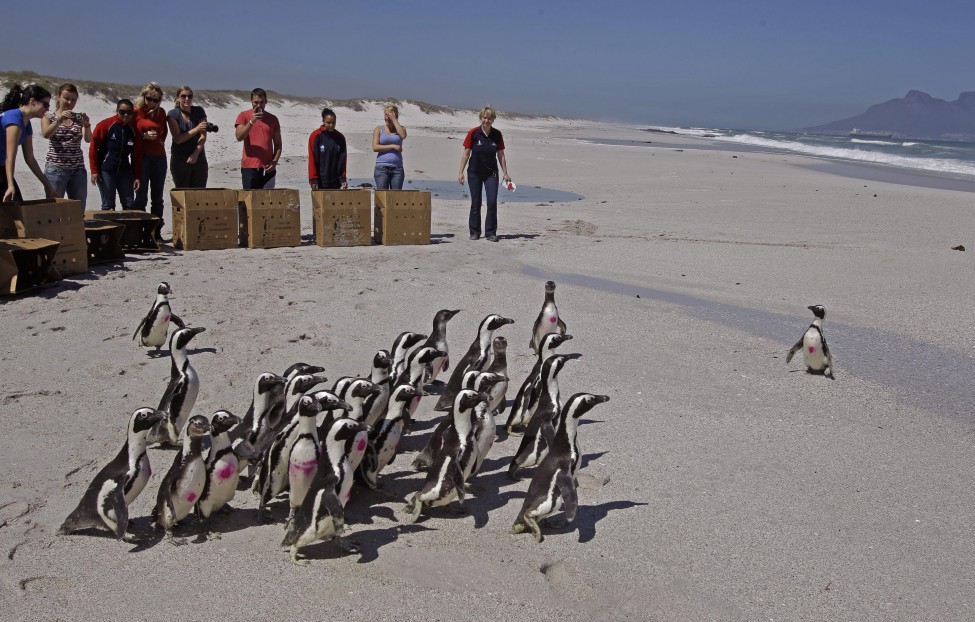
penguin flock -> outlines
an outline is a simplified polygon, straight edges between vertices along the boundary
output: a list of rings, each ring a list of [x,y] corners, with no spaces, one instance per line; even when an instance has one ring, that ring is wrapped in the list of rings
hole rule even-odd
[[[319,541],[333,541],[348,553],[358,550],[346,537],[345,509],[355,487],[382,490],[382,473],[402,451],[400,442],[409,434],[417,408],[430,386],[443,386],[433,411],[443,413],[423,449],[411,460],[412,469],[427,473],[422,485],[403,506],[404,521],[415,522],[432,507],[461,512],[467,496],[480,490],[472,481],[499,437],[497,419],[508,410],[502,440],[521,438],[507,469],[510,479],[520,481],[523,470],[532,469],[525,499],[510,531],[515,534],[530,531],[538,543],[543,540],[542,526],[558,528],[573,520],[579,504],[577,474],[582,458],[577,440],[579,419],[610,397],[581,391],[563,401],[558,374],[573,357],[554,352],[571,337],[555,303],[556,283],[547,281],[542,308],[532,328],[529,346],[537,358],[508,408],[507,338],[495,334],[516,320],[492,313],[484,317],[467,352],[451,369],[446,325],[460,310],[442,309],[435,314],[430,335],[406,331],[396,337],[390,350],[377,350],[367,377],[342,376],[327,390],[323,367],[298,362],[279,374],[264,371],[254,380],[250,406],[243,418],[219,409],[209,419],[193,412],[201,381],[190,361],[186,346],[205,328],[188,326],[171,311],[169,283],[159,283],[154,303],[135,331],[141,346],[159,350],[168,337],[172,374],[157,408],[142,407],[130,414],[123,448],[94,478],[79,503],[60,527],[62,535],[84,530],[108,531],[120,540],[139,541],[129,530],[129,507],[147,485],[152,473],[146,448],[151,444],[176,446],[176,454],[159,487],[151,516],[153,526],[175,545],[186,541],[173,535],[174,527],[193,513],[207,538],[220,538],[210,519],[215,513],[228,512],[237,493],[248,488],[257,499],[260,522],[273,522],[269,504],[287,495],[289,510],[281,546],[288,547],[293,564],[309,563],[298,554],[302,548]],[[814,321],[787,353],[787,365],[801,349],[807,371],[833,378],[833,362],[823,331],[826,309],[813,304]],[[437,382],[439,373],[451,371],[447,382]],[[552,520],[562,510],[564,521]]]
[[[402,453],[401,441],[410,433],[419,402],[431,387],[443,387],[433,411],[442,415],[424,448],[412,459],[412,468],[426,473],[422,486],[409,497],[402,509],[405,521],[414,522],[433,507],[459,512],[468,496],[482,489],[472,483],[497,440],[521,438],[507,473],[516,481],[524,470],[533,468],[526,498],[511,531],[516,534],[529,530],[540,543],[544,521],[564,508],[567,521],[573,520],[578,503],[576,474],[582,460],[577,440],[578,419],[609,396],[580,392],[563,401],[557,377],[571,357],[554,351],[571,338],[555,304],[555,282],[547,281],[543,306],[532,328],[529,344],[537,360],[518,392],[499,439],[497,418],[506,411],[509,382],[506,338],[496,333],[516,321],[493,312],[484,317],[466,354],[452,365],[447,342],[447,323],[461,310],[443,309],[435,314],[430,335],[403,331],[389,349],[375,352],[370,373],[364,377],[342,376],[327,390],[323,367],[296,362],[281,374],[265,371],[254,379],[250,406],[243,418],[221,409],[208,418],[192,412],[200,390],[200,380],[187,351],[188,343],[206,329],[187,326],[170,308],[171,285],[160,282],[153,305],[134,333],[140,346],[159,350],[168,339],[171,368],[169,381],[157,408],[139,408],[131,414],[122,450],[97,475],[58,532],[64,534],[87,530],[107,531],[126,542],[142,539],[129,531],[129,508],[152,477],[147,446],[175,446],[176,455],[161,481],[151,515],[153,527],[175,545],[186,543],[173,529],[192,514],[206,538],[220,538],[211,521],[214,514],[228,512],[236,495],[248,489],[258,500],[260,522],[273,522],[269,505],[287,496],[289,509],[282,542],[294,564],[306,564],[299,551],[312,543],[330,540],[347,551],[356,551],[356,544],[346,539],[345,508],[355,489],[383,490],[383,471]],[[450,374],[446,382],[437,379],[441,373]]]

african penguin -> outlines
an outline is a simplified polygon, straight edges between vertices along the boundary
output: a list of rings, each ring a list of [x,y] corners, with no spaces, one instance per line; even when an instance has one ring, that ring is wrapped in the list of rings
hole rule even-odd
[[[194,336],[206,330],[202,326],[193,328],[180,328],[170,337],[171,377],[158,408],[168,413],[168,417],[154,427],[147,437],[149,443],[176,445],[193,408],[199,392],[199,378],[196,371],[190,363],[186,348]]]
[[[196,414],[187,421],[182,446],[175,457],[172,465],[161,483],[152,515],[153,524],[158,528],[164,529],[167,537],[173,544],[185,544],[185,541],[174,539],[172,530],[174,526],[191,512],[202,493],[206,482],[206,465],[202,455],[203,444],[210,431],[210,425],[206,418]]]
[[[413,415],[417,410],[421,397],[427,394],[423,391],[423,378],[433,361],[442,356],[444,353],[430,346],[423,346],[411,352],[405,368],[396,380],[394,385],[411,384],[417,390],[417,396],[412,399],[407,412],[406,426],[410,427]]]
[[[522,426],[527,424],[535,410],[540,392],[540,373],[543,362],[553,353],[556,348],[566,341],[572,339],[572,335],[562,335],[558,333],[549,333],[543,337],[536,361],[532,369],[516,395],[506,425],[508,435],[521,435],[513,429],[517,426]]]
[[[298,550],[317,541],[334,539],[346,550],[351,552],[355,549],[340,537],[344,528],[344,507],[351,489],[353,471],[349,457],[358,434],[366,431],[366,424],[346,418],[333,421],[322,442],[322,450],[315,476],[302,504],[297,510],[288,525],[281,546],[290,546],[291,561],[297,565],[305,565],[309,561],[298,558]]]
[[[504,413],[506,405],[506,394],[508,386],[508,376],[506,350],[507,346],[507,341],[502,335],[494,338],[492,343],[494,355],[492,363],[485,371],[496,374],[502,378],[502,380],[492,385],[489,395],[489,408],[495,415]]]
[[[372,370],[368,379],[379,388],[379,392],[369,397],[363,405],[364,413],[364,421],[371,427],[376,427],[385,416],[391,391],[390,380],[392,364],[392,360],[387,350],[378,350],[374,356]]]
[[[369,445],[357,471],[360,479],[371,489],[379,489],[378,475],[384,468],[394,460],[398,450],[398,446],[403,434],[409,406],[413,399],[418,396],[416,389],[410,384],[404,383],[395,387],[390,397],[387,416],[378,427],[372,428],[369,437]]]
[[[162,281],[158,286],[155,300],[147,315],[141,320],[133,335],[133,340],[139,335],[139,344],[144,347],[155,347],[157,351],[166,343],[170,322],[175,323],[180,329],[185,327],[184,322],[172,312],[169,297],[172,291],[168,283]]]
[[[201,521],[205,520],[221,509],[228,511],[231,507],[227,505],[235,496],[238,481],[240,459],[231,441],[230,431],[241,422],[240,418],[225,410],[218,410],[210,418],[211,447],[205,461],[205,484],[196,503],[197,518]],[[210,537],[219,538],[218,534],[211,530]]]
[[[830,378],[834,379],[832,358],[826,342],[822,327],[826,314],[825,306],[820,305],[814,305],[807,307],[813,312],[815,319],[800,339],[790,348],[786,360],[787,365],[796,353],[801,349],[803,353],[804,362],[809,373],[817,373],[825,375]]]
[[[533,533],[537,542],[542,542],[543,538],[539,522],[558,511],[564,503],[566,520],[573,521],[577,507],[577,472],[582,458],[576,443],[578,419],[596,405],[609,401],[609,396],[577,393],[567,401],[560,414],[558,428],[548,452],[533,475],[524,503],[512,527],[512,533],[519,534],[527,528]]]
[[[496,314],[490,314],[483,319],[479,326],[477,337],[472,343],[467,352],[455,367],[436,405],[434,410],[443,411],[449,410],[454,402],[457,392],[460,388],[464,374],[469,370],[486,371],[493,361],[493,332],[505,325],[514,323],[513,319],[503,317]]]
[[[445,506],[456,499],[462,504],[464,500],[466,479],[470,474],[477,457],[477,445],[474,435],[474,409],[476,405],[487,400],[487,396],[468,389],[461,389],[456,396],[451,424],[444,433],[442,447],[436,452],[433,464],[429,470],[423,486],[411,499],[403,510],[410,516],[406,519],[411,523],[417,521],[423,508]]]
[[[230,431],[229,435],[233,447],[236,448],[246,442],[259,456],[274,437],[274,431],[269,420],[269,415],[276,405],[284,405],[284,395],[285,377],[269,372],[260,373],[255,381],[253,391],[252,402],[242,421]],[[248,475],[253,475],[253,462],[243,458],[239,463],[239,473],[246,467],[251,465],[251,471]]]
[[[543,337],[547,334],[556,332],[562,334],[566,334],[566,326],[560,317],[555,302],[555,293],[556,285],[554,281],[547,281],[545,285],[545,297],[542,309],[533,326],[530,342],[530,348],[537,354],[539,350]]]
[[[432,361],[430,371],[425,379],[426,383],[431,384],[435,382],[437,377],[440,372],[449,370],[449,354],[446,336],[447,324],[451,318],[461,311],[442,309],[435,314],[433,321],[433,330],[423,345],[432,347],[444,353],[442,357]]]
[[[559,373],[569,359],[567,355],[552,355],[543,363],[540,376],[541,390],[537,407],[529,422],[519,447],[509,464],[509,477],[518,481],[518,471],[523,468],[537,465],[544,457],[553,438],[561,405],[558,378]]]
[[[78,505],[61,526],[58,533],[65,534],[84,529],[108,529],[120,539],[125,538],[128,522],[128,507],[142,491],[151,475],[151,469],[146,447],[146,436],[153,425],[165,418],[166,413],[150,408],[138,408],[129,419],[126,440],[116,457],[100,470],[90,484]]]
[[[391,351],[392,362],[391,379],[395,378],[401,374],[406,366],[409,354],[416,348],[428,337],[423,334],[411,332],[402,332],[394,341]]]

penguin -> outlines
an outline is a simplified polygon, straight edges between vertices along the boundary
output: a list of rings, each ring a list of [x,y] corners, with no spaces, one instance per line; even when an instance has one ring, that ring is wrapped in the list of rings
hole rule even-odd
[[[433,321],[433,330],[423,345],[432,347],[444,353],[443,357],[440,357],[432,362],[430,371],[425,379],[426,384],[433,384],[440,372],[449,370],[449,354],[446,336],[447,323],[461,310],[454,310],[442,309],[435,314]]]
[[[545,456],[554,436],[561,405],[558,378],[559,373],[570,357],[563,355],[551,355],[543,364],[541,372],[541,391],[537,407],[528,424],[520,445],[509,466],[509,476],[514,480],[519,480],[518,471],[523,468],[537,465]]]
[[[433,361],[443,356],[443,352],[429,346],[423,346],[411,352],[405,368],[395,381],[395,385],[410,384],[417,390],[417,395],[410,403],[407,414],[406,426],[410,427],[413,415],[416,411],[421,397],[427,394],[423,391],[423,378]]]
[[[85,529],[107,529],[119,539],[125,538],[128,524],[128,507],[143,490],[151,475],[151,469],[146,447],[146,435],[155,424],[165,418],[165,412],[150,408],[140,408],[133,412],[129,419],[126,440],[116,457],[100,470],[90,484],[78,505],[69,515],[59,529],[59,534],[66,534]]]
[[[443,435],[451,424],[452,416],[448,413],[438,424],[434,429],[424,449],[417,453],[412,465],[415,470],[419,471],[428,469],[434,461],[436,452],[443,444]],[[462,388],[484,393],[490,397],[493,387],[507,378],[494,373],[471,370],[464,374]],[[486,416],[487,406],[478,406],[479,416]],[[491,424],[485,421],[484,426],[492,425],[495,417],[491,416]],[[491,429],[491,444],[493,444],[493,436],[495,427]]]
[[[198,334],[206,330],[202,326],[193,328],[181,328],[174,332],[170,338],[171,376],[169,383],[160,401],[158,409],[168,412],[168,417],[154,427],[148,436],[148,442],[172,445],[176,445],[193,408],[199,392],[199,378],[196,371],[190,363],[186,348],[189,342]]]
[[[425,340],[428,336],[423,334],[410,332],[403,332],[395,339],[391,351],[390,349],[393,364],[392,366],[391,377],[394,378],[400,375],[406,366],[409,354]]]
[[[391,391],[390,379],[392,364],[392,360],[388,351],[380,350],[374,355],[372,369],[368,379],[379,388],[379,392],[369,397],[363,405],[365,423],[372,428],[376,428],[385,416]]]
[[[560,412],[558,428],[549,450],[533,476],[521,509],[512,527],[512,533],[518,534],[529,528],[538,543],[544,539],[538,522],[557,512],[564,503],[565,516],[568,521],[574,520],[577,507],[577,472],[582,459],[576,442],[578,419],[596,405],[609,401],[609,396],[584,393],[577,393],[568,400]]]
[[[453,411],[452,423],[444,433],[442,446],[436,454],[433,465],[428,472],[424,485],[411,499],[403,511],[409,515],[408,522],[416,523],[424,506],[433,507],[444,506],[456,499],[462,504],[464,500],[466,479],[470,474],[477,457],[477,446],[474,436],[474,409],[476,405],[487,400],[487,396],[468,389],[462,389],[457,394]]]
[[[464,373],[470,370],[485,371],[491,364],[493,360],[493,332],[507,324],[513,324],[515,320],[495,314],[490,314],[483,319],[479,326],[477,338],[473,341],[467,352],[455,367],[449,380],[435,407],[436,411],[445,411],[450,409],[454,402],[458,390],[460,389]]]
[[[555,303],[555,293],[556,285],[554,281],[547,281],[545,285],[545,297],[543,306],[533,326],[529,347],[538,355],[543,337],[547,334],[557,332],[564,335],[567,331],[565,322],[560,318],[558,310]]]
[[[834,379],[832,358],[826,342],[822,327],[826,314],[825,306],[820,305],[812,305],[807,308],[813,312],[815,319],[802,336],[790,349],[787,355],[786,361],[787,365],[801,348],[803,354],[804,362],[807,368],[807,372],[821,374]]]
[[[298,362],[288,367],[282,375],[285,380],[285,385],[280,395],[275,393],[273,405],[267,415],[268,428],[267,433],[262,439],[264,450],[273,438],[284,426],[288,424],[295,412],[288,413],[288,396],[291,396],[290,404],[293,408],[298,398],[317,384],[328,380],[325,376],[316,376],[325,370],[321,367]],[[302,378],[299,382],[294,379],[299,376],[310,376],[314,378]]]
[[[303,396],[313,388],[327,381],[327,377],[321,375],[317,375],[302,373],[298,373],[291,378],[287,383],[285,389],[285,397],[284,412],[276,429],[279,431],[292,422],[297,415],[298,403],[301,397]]]
[[[206,465],[202,455],[203,445],[210,432],[210,425],[206,418],[196,414],[187,421],[181,449],[177,452],[172,465],[161,483],[152,515],[152,520],[155,527],[164,529],[167,537],[174,545],[185,544],[185,540],[178,540],[173,537],[173,527],[193,510],[203,491],[206,481]]]
[[[477,456],[470,475],[477,475],[484,460],[493,446],[496,436],[496,411],[492,404],[496,398],[497,387],[501,385],[507,386],[508,377],[492,372],[481,372],[477,378],[473,390],[488,396],[488,400],[476,406],[474,410],[474,430],[475,440],[478,446]]]
[[[306,363],[299,362],[292,365],[287,368],[282,375],[285,377],[286,381],[291,380],[295,375],[302,374],[312,374],[312,375],[321,373],[325,371],[323,367],[311,365]]]
[[[251,488],[259,497],[259,517],[263,522],[270,518],[264,507],[275,497],[288,489],[290,482],[289,472],[291,463],[291,454],[294,444],[304,427],[299,428],[300,420],[306,418],[314,422],[317,414],[322,410],[335,408],[350,409],[349,405],[327,390],[320,390],[311,395],[301,396],[296,405],[296,417],[277,434],[262,458],[260,466]]]
[[[240,469],[239,464],[241,460],[232,444],[230,431],[241,422],[240,418],[225,410],[218,410],[211,417],[210,424],[211,446],[205,462],[205,484],[196,505],[197,518],[202,522],[221,509],[230,510],[228,503],[235,497]],[[209,534],[211,538],[219,538],[219,534],[211,530]]]
[[[522,426],[527,424],[537,405],[540,388],[540,373],[543,362],[551,355],[554,350],[564,342],[572,339],[572,335],[555,333],[549,333],[543,337],[536,362],[518,392],[513,402],[506,425],[508,435],[520,435],[521,433],[514,430],[514,426]]]
[[[273,438],[274,432],[269,420],[269,414],[278,404],[283,407],[285,378],[270,372],[260,373],[254,383],[252,402],[242,421],[228,433],[234,450],[243,443],[260,455]],[[246,467],[253,464],[250,460],[241,459],[238,465],[240,473]]]
[[[309,396],[304,396],[299,411],[298,423],[295,429],[295,438],[289,455],[288,478],[288,485],[290,508],[288,523],[292,520],[295,512],[302,504],[315,476],[321,451],[316,418],[321,409],[320,402]],[[306,400],[314,404],[315,408],[307,408],[304,403]]]
[[[340,537],[344,529],[344,506],[349,496],[353,475],[353,471],[349,458],[357,435],[367,430],[366,424],[345,418],[335,420],[323,438],[323,446],[315,476],[301,506],[297,510],[287,527],[281,546],[290,546],[290,558],[295,565],[307,565],[309,560],[298,558],[298,550],[317,541],[334,539],[347,551],[352,552],[356,549]]]
[[[381,426],[373,428],[369,436],[369,445],[357,471],[360,480],[369,488],[375,490],[379,488],[378,477],[379,473],[393,461],[398,451],[399,442],[402,438],[407,417],[409,405],[418,394],[416,388],[407,383],[396,386],[390,397],[387,416],[382,422]]]
[[[494,383],[489,394],[489,403],[488,407],[495,415],[503,413],[506,407],[506,396],[508,385],[508,376],[506,352],[507,345],[507,341],[502,335],[494,338],[492,343],[494,355],[492,363],[485,371],[496,374],[502,378],[499,382]]]
[[[140,322],[133,334],[133,340],[139,335],[139,344],[144,347],[155,347],[157,351],[166,343],[170,322],[175,323],[180,328],[185,328],[184,322],[172,312],[169,297],[172,291],[168,283],[162,282],[158,285],[156,298],[148,313]]]
[[[346,412],[345,416],[355,421],[365,423],[365,405],[368,400],[380,392],[380,388],[367,379],[357,378],[342,388],[342,393],[338,394],[350,407]],[[357,469],[368,447],[368,433],[360,432],[350,457],[353,469]]]

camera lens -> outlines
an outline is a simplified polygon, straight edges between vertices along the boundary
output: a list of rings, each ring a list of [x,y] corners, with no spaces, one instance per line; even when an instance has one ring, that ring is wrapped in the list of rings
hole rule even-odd
[[[217,132],[219,131],[219,127],[215,124],[211,123],[208,122],[206,128],[208,132]]]

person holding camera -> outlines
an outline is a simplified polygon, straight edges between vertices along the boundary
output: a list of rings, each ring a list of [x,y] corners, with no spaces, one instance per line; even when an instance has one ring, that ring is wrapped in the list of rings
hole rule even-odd
[[[335,129],[336,125],[336,115],[332,109],[325,107],[322,112],[322,126],[311,133],[308,144],[309,154],[309,183],[312,190],[319,189],[346,189],[348,185],[346,170],[347,158],[347,146],[345,136]]]
[[[81,146],[82,138],[87,144],[92,141],[91,122],[86,114],[73,112],[79,96],[77,87],[69,82],[59,86],[54,112],[48,112],[41,120],[42,135],[50,141],[45,166],[45,175],[54,188],[58,197],[78,200],[85,208],[88,194],[88,177]]]
[[[176,107],[167,113],[167,122],[172,139],[170,150],[170,170],[175,188],[205,188],[208,180],[208,164],[205,152],[205,145],[208,131],[217,131],[217,126],[208,123],[206,113],[202,107],[193,105],[194,97],[193,90],[188,86],[184,85],[177,88],[175,101]]]
[[[119,198],[123,209],[130,210],[134,207],[134,194],[140,187],[142,160],[142,137],[136,130],[134,122],[134,103],[128,99],[120,99],[117,103],[117,114],[101,121],[95,127],[89,153],[91,172],[91,182],[99,188],[103,210],[115,210],[116,193]]]
[[[278,119],[273,114],[266,112],[267,96],[263,89],[255,88],[251,93],[251,109],[240,113],[235,122],[235,134],[236,140],[244,143],[241,164],[242,185],[244,190],[261,189],[274,189],[276,169],[283,150],[280,125]]]
[[[37,163],[33,153],[31,119],[42,117],[50,107],[51,93],[38,85],[29,85],[25,88],[15,84],[0,105],[0,127],[3,131],[3,137],[0,141],[0,160],[4,168],[4,175],[0,176],[0,191],[3,202],[24,200],[14,178],[15,166],[18,147],[23,149],[24,161],[45,188],[46,198],[56,198],[55,190]]]
[[[162,88],[156,82],[149,82],[142,90],[135,104],[135,128],[142,140],[142,171],[139,188],[137,192],[134,205],[135,209],[145,211],[151,195],[151,213],[161,219],[154,234],[157,241],[161,241],[161,231],[164,214],[164,190],[167,168],[166,150],[164,145],[167,134],[166,114],[160,106],[163,96]]]
[[[471,198],[469,221],[470,240],[478,240],[481,234],[481,222],[482,188],[487,191],[487,208],[484,223],[484,232],[488,241],[497,242],[497,197],[499,188],[498,171],[499,163],[505,184],[512,182],[506,168],[505,147],[501,132],[493,127],[497,114],[491,107],[484,107],[479,114],[481,124],[468,132],[463,144],[464,150],[460,164],[458,183],[464,185],[464,171],[466,165]]]
[[[374,176],[376,190],[402,190],[405,176],[404,163],[402,154],[403,142],[407,136],[407,130],[398,122],[398,107],[392,104],[384,106],[384,123],[374,129],[372,144],[373,151],[377,153]]]

